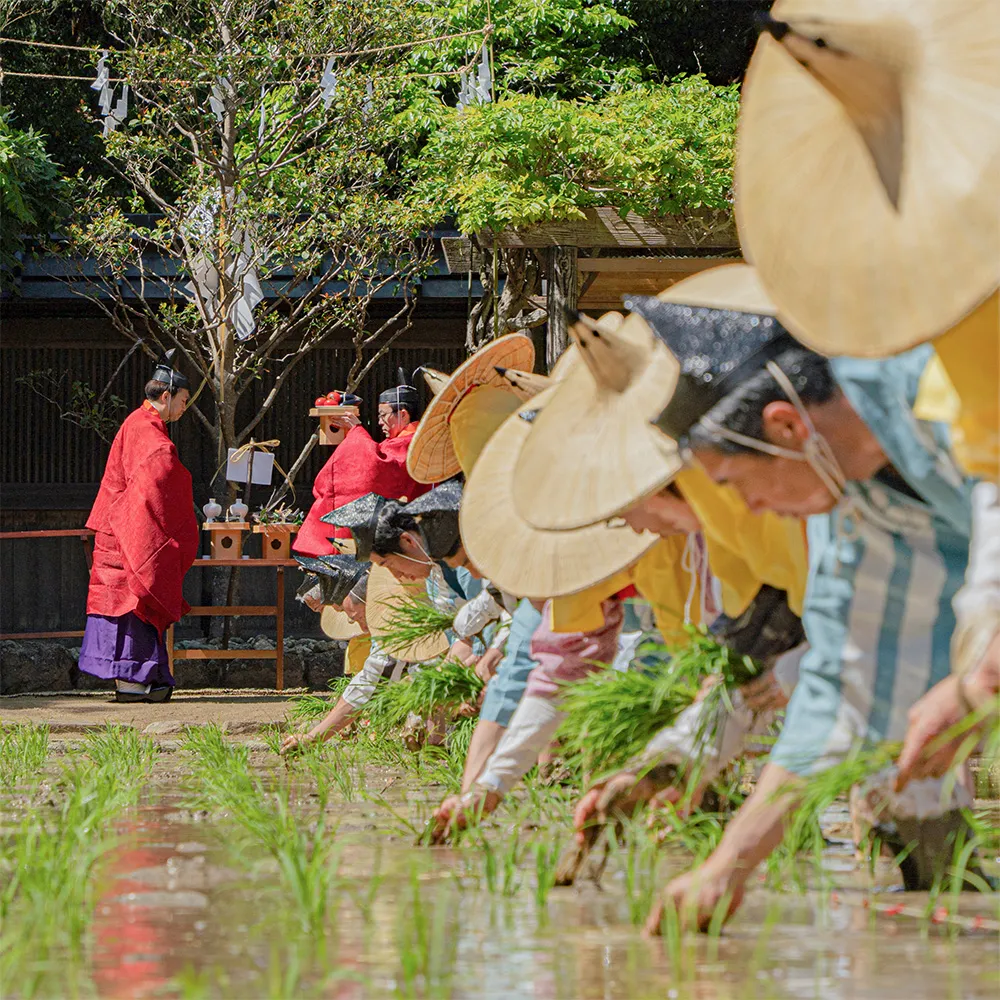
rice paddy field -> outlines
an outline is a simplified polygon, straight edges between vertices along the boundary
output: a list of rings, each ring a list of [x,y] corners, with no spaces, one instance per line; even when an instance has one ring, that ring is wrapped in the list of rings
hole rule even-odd
[[[698,998],[994,998],[1000,985],[1000,917],[997,893],[898,894],[895,866],[882,860],[871,866],[855,857],[845,802],[824,805],[822,835],[804,852],[785,851],[758,879],[738,915],[721,933],[697,936],[667,925],[663,939],[649,940],[639,932],[657,888],[714,844],[722,824],[712,814],[651,830],[639,816],[612,838],[590,874],[572,887],[554,887],[556,865],[568,842],[577,784],[547,784],[535,775],[487,821],[447,847],[427,847],[421,835],[434,806],[458,785],[468,731],[463,723],[445,745],[410,753],[391,735],[372,726],[286,761],[275,753],[279,732],[256,744],[230,741],[216,727],[191,728],[183,739],[155,742],[123,726],[57,742],[44,727],[9,725],[0,738],[0,993],[1,997],[338,998]],[[976,819],[985,871],[997,873],[996,804],[981,798]]]

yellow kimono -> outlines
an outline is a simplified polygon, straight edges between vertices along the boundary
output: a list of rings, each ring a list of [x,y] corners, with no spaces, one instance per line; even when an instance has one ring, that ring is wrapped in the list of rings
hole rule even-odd
[[[552,629],[558,632],[590,631],[600,628],[604,621],[601,605],[602,601],[633,585],[651,606],[659,630],[668,643],[683,641],[684,611],[689,601],[695,622],[701,601],[699,581],[695,580],[692,590],[692,576],[683,566],[686,535],[663,538],[631,566],[577,594],[556,598],[551,601]]]
[[[732,617],[742,613],[764,583],[787,592],[790,608],[801,615],[808,570],[804,522],[768,513],[753,515],[733,489],[715,484],[699,466],[679,472],[676,482],[701,523],[711,571],[721,584],[724,611]],[[659,628],[667,643],[683,640],[684,610],[689,605],[696,625],[701,604],[700,583],[684,565],[685,535],[664,538],[631,567],[575,595],[552,599],[553,631],[589,631],[600,627],[603,621],[600,602],[632,584],[651,605]]]
[[[997,292],[989,299],[960,324],[933,342],[938,361],[928,365],[921,380],[920,390],[914,411],[918,418],[946,422],[952,426],[952,440],[956,457],[968,474],[996,482],[1000,481],[1000,311]]]

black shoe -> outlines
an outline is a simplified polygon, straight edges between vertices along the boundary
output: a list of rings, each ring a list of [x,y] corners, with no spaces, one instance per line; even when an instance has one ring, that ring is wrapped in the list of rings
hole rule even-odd
[[[115,699],[117,703],[162,703],[170,700],[172,695],[173,687],[168,685],[157,687],[151,687],[148,692],[131,692],[116,690]]]

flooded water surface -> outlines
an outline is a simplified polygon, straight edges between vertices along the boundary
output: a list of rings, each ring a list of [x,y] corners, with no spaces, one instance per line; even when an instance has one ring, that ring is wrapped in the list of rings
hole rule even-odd
[[[588,879],[571,888],[551,888],[551,872],[568,835],[565,819],[573,795],[560,792],[505,806],[482,831],[451,847],[416,846],[413,836],[447,789],[402,768],[348,768],[342,759],[319,758],[285,767],[272,752],[256,749],[240,761],[204,760],[193,766],[190,753],[177,750],[158,753],[132,801],[112,814],[102,834],[105,845],[86,874],[91,894],[78,900],[86,918],[77,947],[65,936],[32,950],[5,928],[3,997],[330,997],[579,998],[589,1000],[772,998],[995,998],[998,994],[997,896],[993,893],[937,897],[893,892],[894,868],[880,863],[872,874],[854,858],[853,848],[832,838],[819,869],[803,864],[806,889],[762,874],[736,917],[717,938],[691,934],[650,941],[639,932],[654,889],[690,863],[689,856],[633,842],[611,853],[599,883]],[[56,754],[37,785],[22,781],[17,796],[5,798],[4,823],[9,834],[31,809],[40,823],[54,822],[66,793],[64,763]],[[43,909],[32,914],[10,888],[17,871],[8,860],[4,900],[8,919],[46,920]],[[844,824],[844,809],[829,818],[831,830]]]

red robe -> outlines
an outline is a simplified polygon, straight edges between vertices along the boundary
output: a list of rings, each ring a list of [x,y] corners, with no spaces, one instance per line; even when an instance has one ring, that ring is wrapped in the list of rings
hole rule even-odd
[[[413,421],[393,437],[377,443],[361,425],[351,428],[317,476],[313,488],[315,501],[295,538],[294,551],[304,555],[315,557],[334,553],[330,537],[349,538],[352,532],[321,522],[320,517],[369,493],[375,493],[389,499],[414,499],[431,489],[429,485],[418,483],[409,476],[406,467],[406,454],[417,424]]]
[[[182,617],[189,607],[182,597],[183,579],[198,553],[199,531],[193,505],[192,477],[179,458],[164,421],[147,401],[126,418],[113,442],[100,489],[86,526],[96,531],[94,555],[86,613],[117,618],[131,612],[161,631]]]

